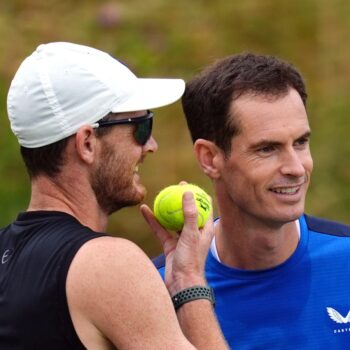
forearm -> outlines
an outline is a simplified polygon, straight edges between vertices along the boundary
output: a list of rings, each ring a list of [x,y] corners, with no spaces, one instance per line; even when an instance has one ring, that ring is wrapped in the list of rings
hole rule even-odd
[[[206,349],[211,350],[227,350],[229,348],[223,336],[213,311],[213,305],[209,300],[203,299],[199,299],[187,303],[181,306],[177,311],[177,316],[181,327],[185,335],[196,348],[202,350]]]
[[[203,228],[199,229],[197,225],[197,211],[193,196],[189,193],[185,193],[183,197],[183,207],[185,223],[181,233],[175,238],[161,226],[155,219],[151,211],[145,205],[141,207],[143,214],[162,244],[166,259],[165,276],[164,280],[171,297],[187,288],[198,286],[206,286],[207,284],[204,274],[206,259],[210,245],[214,235],[213,221],[211,216]],[[177,316],[182,330],[188,340],[198,349],[218,350],[229,349],[222,334],[215,316],[211,300],[199,299],[187,302],[179,307],[177,311]]]
[[[187,338],[196,348],[200,350],[204,349],[217,350],[229,349],[221,331],[214,312],[215,302],[215,295],[211,300],[211,293],[209,289],[189,290],[187,289],[196,286],[207,286],[206,279],[202,276],[189,276],[188,275],[177,278],[175,283],[169,288],[171,295],[178,297],[175,303],[178,307],[176,311],[179,322],[183,332]],[[177,294],[180,291],[186,290],[185,297],[183,293]]]

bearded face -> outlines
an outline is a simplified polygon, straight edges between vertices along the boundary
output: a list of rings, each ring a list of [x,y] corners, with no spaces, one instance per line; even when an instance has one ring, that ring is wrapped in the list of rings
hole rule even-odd
[[[144,199],[146,192],[145,188],[140,182],[139,176],[137,172],[138,165],[142,158],[140,153],[134,154],[116,150],[116,146],[104,142],[103,148],[100,159],[91,176],[91,185],[99,204],[103,211],[109,215],[114,212],[124,207],[138,204]]]

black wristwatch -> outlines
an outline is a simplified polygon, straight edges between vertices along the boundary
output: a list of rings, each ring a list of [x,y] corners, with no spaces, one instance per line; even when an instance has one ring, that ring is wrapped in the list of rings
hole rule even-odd
[[[191,301],[201,299],[207,299],[211,302],[214,307],[215,305],[215,299],[214,292],[212,288],[208,286],[193,286],[180,291],[173,296],[172,299],[175,309],[176,310],[184,304]]]

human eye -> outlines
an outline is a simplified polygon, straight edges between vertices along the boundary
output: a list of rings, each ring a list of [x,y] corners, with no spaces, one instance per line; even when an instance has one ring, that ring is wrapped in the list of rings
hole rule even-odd
[[[258,153],[265,155],[271,154],[272,153],[276,150],[276,146],[271,144],[267,144],[267,145],[262,146],[257,149]]]
[[[295,146],[300,147],[304,147],[308,146],[309,142],[309,137],[302,137],[298,139],[295,142]]]

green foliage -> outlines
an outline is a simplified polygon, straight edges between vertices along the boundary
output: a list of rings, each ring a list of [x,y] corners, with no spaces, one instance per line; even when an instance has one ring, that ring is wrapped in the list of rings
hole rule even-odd
[[[229,54],[246,51],[277,55],[295,64],[303,73],[309,89],[309,115],[313,132],[312,141],[315,169],[307,203],[307,212],[350,223],[348,212],[350,207],[350,169],[349,164],[350,146],[347,142],[347,135],[350,130],[350,100],[349,96],[350,74],[350,24],[349,17],[350,3],[345,0],[248,0],[242,1],[212,0],[179,0],[175,1],[159,0],[125,0],[105,2],[98,0],[1,0],[0,5],[0,121],[0,224],[5,225],[13,219],[17,212],[26,208],[29,196],[29,183],[21,161],[15,137],[10,132],[6,112],[6,95],[11,80],[20,63],[38,44],[53,41],[71,41],[96,47],[109,52],[127,63],[139,76],[190,77],[212,61]],[[212,193],[210,182],[199,170],[193,156],[190,139],[179,103],[156,111],[155,135],[160,146],[158,153],[150,156],[141,168],[141,175],[150,192],[146,201],[149,205],[159,189],[183,179],[197,183]],[[136,208],[127,208],[112,216],[109,231],[113,234],[126,236],[135,241],[151,255],[158,252],[159,248]]]

